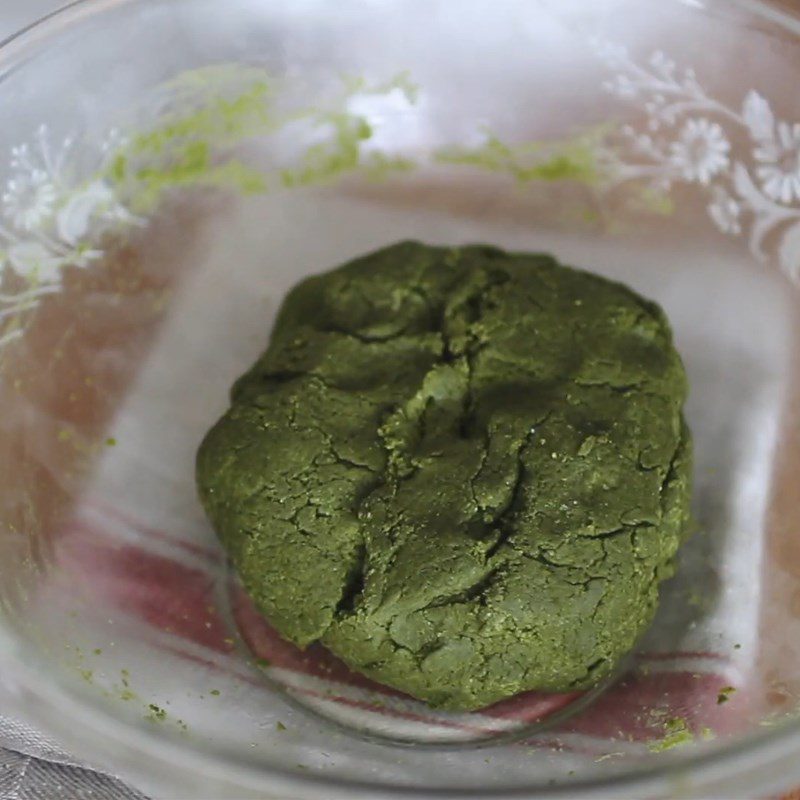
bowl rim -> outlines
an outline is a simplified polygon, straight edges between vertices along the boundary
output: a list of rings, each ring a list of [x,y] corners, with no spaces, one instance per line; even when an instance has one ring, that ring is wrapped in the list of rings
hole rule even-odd
[[[59,738],[91,763],[99,753],[113,766],[123,752],[128,763],[118,771],[132,780],[141,779],[133,765],[142,763],[141,757],[166,777],[178,768],[238,788],[264,792],[264,779],[268,779],[270,791],[291,792],[293,796],[324,796],[333,800],[407,800],[424,797],[439,800],[521,800],[529,798],[660,796],[664,793],[746,797],[755,789],[763,796],[800,781],[800,720],[790,720],[763,731],[747,735],[729,745],[703,747],[701,752],[662,755],[661,763],[632,769],[622,775],[566,781],[558,785],[525,788],[463,789],[413,788],[306,773],[196,747],[157,728],[147,732],[124,722],[87,694],[74,692],[59,677],[49,674],[43,683],[35,647],[22,636],[12,636],[8,627],[0,627],[0,675],[30,722]],[[34,49],[86,20],[94,19],[114,9],[159,0],[75,0],[35,21],[0,42],[0,81],[22,65]],[[728,0],[729,5],[778,25],[800,37],[800,17],[770,5],[768,0]],[[72,741],[76,718],[87,738],[78,744]],[[697,0],[671,0],[703,11],[706,4]]]

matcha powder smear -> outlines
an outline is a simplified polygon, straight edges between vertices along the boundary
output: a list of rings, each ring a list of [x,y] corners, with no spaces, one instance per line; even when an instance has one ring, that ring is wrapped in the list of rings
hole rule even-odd
[[[671,574],[673,557],[687,528],[692,444],[682,415],[686,378],[662,309],[617,283],[563,266],[547,255],[511,254],[486,245],[447,249],[405,241],[298,284],[283,303],[268,349],[232,389],[232,407],[207,435],[198,453],[197,480],[203,503],[251,598],[284,637],[302,647],[318,640],[357,671],[444,709],[473,710],[528,689],[563,691],[590,686],[611,671],[653,618],[660,581]]]

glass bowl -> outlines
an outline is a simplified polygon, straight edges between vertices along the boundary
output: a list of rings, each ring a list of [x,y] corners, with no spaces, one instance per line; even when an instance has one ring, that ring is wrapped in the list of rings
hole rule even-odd
[[[800,502],[795,475],[800,463],[800,101],[790,77],[800,71],[800,23],[764,4],[727,0],[565,2],[408,0],[229,0],[223,13],[217,0],[95,0],[76,4],[7,41],[0,51],[0,397],[0,679],[3,707],[24,716],[81,756],[157,795],[280,798],[764,796],[799,782]],[[354,675],[320,650],[291,648],[254,612],[230,572],[194,494],[193,457],[201,437],[226,406],[228,387],[263,348],[280,298],[300,278],[387,243],[408,237],[435,243],[491,242],[508,248],[551,251],[563,260],[622,280],[664,304],[692,383],[687,413],[696,438],[695,527],[652,627],[615,679],[586,695],[526,694],[471,715],[444,714]]]

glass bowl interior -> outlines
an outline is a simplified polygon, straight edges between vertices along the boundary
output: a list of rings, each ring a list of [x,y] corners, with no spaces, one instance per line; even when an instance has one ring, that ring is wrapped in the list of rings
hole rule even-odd
[[[798,381],[800,240],[800,103],[786,76],[798,72],[800,30],[791,20],[749,3],[521,2],[372,1],[271,3],[231,0],[223,16],[211,0],[100,0],[75,5],[9,42],[0,53],[0,180],[0,371],[0,603],[0,678],[11,703],[74,749],[158,792],[168,785],[227,795],[314,797],[624,795],[768,791],[800,779],[793,760],[800,681],[800,547],[797,542]],[[263,349],[280,299],[298,279],[390,242],[412,238],[432,243],[490,242],[510,249],[554,252],[562,261],[624,281],[665,306],[692,385],[687,414],[696,442],[695,525],[652,627],[615,680],[590,696],[529,694],[472,714],[445,714],[363,680],[321,651],[290,648],[255,612],[231,575],[194,492],[194,453],[204,433],[226,407],[228,387]]]

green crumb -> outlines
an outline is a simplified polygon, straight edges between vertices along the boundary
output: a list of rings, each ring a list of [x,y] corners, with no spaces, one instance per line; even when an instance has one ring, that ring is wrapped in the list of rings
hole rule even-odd
[[[112,437],[108,437],[105,441],[106,446],[112,447],[116,446],[117,442],[116,438]]]
[[[276,730],[279,732],[283,732],[287,730],[286,726],[280,721],[276,721]]]
[[[269,659],[261,657],[255,659],[255,664],[261,668],[265,669],[271,666],[271,663]]]
[[[661,307],[616,282],[562,265],[548,254],[510,253],[485,244],[448,248],[401,242],[300,282],[285,298],[266,351],[231,390],[231,407],[206,436],[196,458],[200,498],[251,599],[283,637],[303,648],[318,641],[355,670],[444,710],[474,710],[526,690],[561,692],[587,688],[612,673],[650,623],[658,603],[660,582],[672,575],[675,553],[688,531],[692,441],[682,413],[688,382]],[[349,147],[368,130],[347,128]]]
[[[721,705],[727,702],[730,698],[735,691],[736,693],[736,688],[732,686],[727,686],[722,688],[719,692],[717,696],[717,704]]]
[[[187,732],[188,730],[188,725],[181,719],[176,719],[176,724],[180,727],[183,732]]]
[[[167,713],[165,710],[154,704],[149,704],[148,707],[150,713],[147,717],[148,721],[158,722],[162,722],[167,718]]]
[[[86,682],[91,683],[93,679],[93,670],[89,669],[80,669],[79,672],[81,676]]]
[[[693,743],[694,737],[685,720],[681,718],[671,718],[665,723],[664,727],[667,732],[665,736],[661,739],[648,744],[648,750],[654,753],[666,751],[678,747]]]
[[[704,726],[701,730],[700,734],[703,741],[712,741],[715,737],[715,733],[710,727]]]
[[[94,655],[98,655],[96,656],[102,655],[102,651],[103,652],[101,648],[95,648],[93,651]]]
[[[136,693],[127,688],[125,688],[120,691],[119,696],[121,700],[126,701],[137,699]]]
[[[213,696],[219,696],[220,694],[220,690],[216,689],[213,689],[209,691],[209,694]]]
[[[738,643],[737,643],[733,645],[734,650],[735,649],[741,649],[742,645]]]

